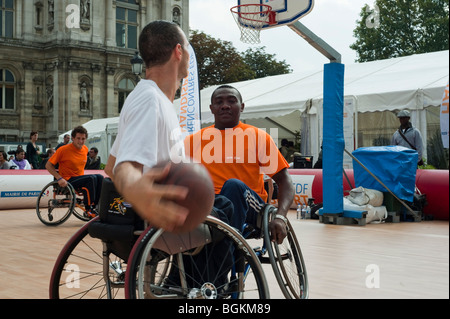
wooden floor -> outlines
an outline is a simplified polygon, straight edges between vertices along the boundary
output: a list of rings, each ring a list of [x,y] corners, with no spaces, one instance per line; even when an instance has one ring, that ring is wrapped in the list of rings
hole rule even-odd
[[[289,216],[295,229],[303,251],[308,273],[310,292],[310,299],[377,299],[381,298],[396,299],[449,299],[449,222],[434,222],[373,224],[364,226],[339,226],[322,224],[315,220],[302,221],[296,220],[293,213]],[[45,226],[39,221],[33,209],[18,211],[0,211],[0,299],[48,299],[48,290],[49,278],[57,255],[65,243],[83,223],[72,217],[64,224],[55,228]],[[269,279],[274,298],[281,298],[272,277]]]

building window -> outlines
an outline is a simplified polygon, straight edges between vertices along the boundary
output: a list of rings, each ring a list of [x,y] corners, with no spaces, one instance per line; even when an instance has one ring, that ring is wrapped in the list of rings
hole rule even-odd
[[[15,80],[13,74],[9,70],[5,69],[0,69],[0,110],[15,110]]]
[[[119,108],[118,106],[119,113],[121,113],[123,106],[128,95],[132,92],[135,87],[135,85],[132,80],[128,79],[124,79],[119,82],[118,92],[119,100]]]
[[[13,38],[14,14],[14,0],[0,0],[0,37],[11,38]]]
[[[34,26],[37,31],[41,31],[43,28],[43,17],[42,19],[43,13],[43,3],[40,1],[39,1],[35,3],[35,20],[36,18],[35,26]]]
[[[116,42],[118,47],[124,48],[137,49],[138,35],[138,18],[139,6],[135,0],[117,0],[116,15]]]

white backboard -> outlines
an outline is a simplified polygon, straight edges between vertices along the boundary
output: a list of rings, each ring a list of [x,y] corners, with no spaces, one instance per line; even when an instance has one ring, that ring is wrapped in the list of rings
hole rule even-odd
[[[271,6],[273,10],[277,13],[276,16],[277,23],[273,25],[266,24],[262,28],[270,28],[285,25],[296,22],[298,20],[311,12],[314,6],[314,0],[238,0],[238,5],[254,4],[267,5]]]

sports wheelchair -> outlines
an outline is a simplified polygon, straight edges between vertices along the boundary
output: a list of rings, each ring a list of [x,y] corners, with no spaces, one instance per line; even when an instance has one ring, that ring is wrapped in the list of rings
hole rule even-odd
[[[76,190],[69,182],[67,187],[61,187],[56,180],[54,180],[46,185],[39,194],[36,204],[36,212],[39,219],[42,223],[48,226],[57,226],[67,221],[72,214],[82,221],[88,221],[92,219],[91,217],[87,215],[84,205],[82,192]]]
[[[103,183],[99,216],[85,225],[69,240],[60,253],[55,263],[50,282],[50,298],[85,298],[168,299],[266,299],[271,297],[262,264],[271,263],[276,278],[285,297],[303,299],[308,298],[308,280],[304,261],[297,239],[290,223],[288,222],[288,236],[281,245],[271,242],[268,223],[276,215],[276,208],[267,204],[261,212],[260,225],[253,228],[247,227],[243,235],[238,231],[214,216],[214,212],[195,230],[186,234],[174,234],[146,225],[115,190],[111,180],[105,179]],[[252,248],[248,241],[263,239],[262,247]]]

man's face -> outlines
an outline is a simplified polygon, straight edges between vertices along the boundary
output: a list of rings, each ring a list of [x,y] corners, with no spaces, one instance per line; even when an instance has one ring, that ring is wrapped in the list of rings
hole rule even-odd
[[[68,135],[64,137],[64,144],[68,144],[70,141],[70,136]]]
[[[410,118],[408,117],[400,117],[399,120],[401,125],[405,127],[407,126],[410,120]]]
[[[85,143],[86,139],[86,134],[78,133],[77,133],[75,137],[73,139],[73,145],[79,149],[81,149]]]
[[[95,151],[91,149],[89,152],[89,156],[90,158],[94,158],[96,155]]]
[[[241,100],[239,93],[234,89],[228,88],[224,88],[215,92],[212,98],[212,103],[210,107],[211,111],[215,117],[215,127],[219,129],[233,128],[239,124],[240,116],[245,107]]]

